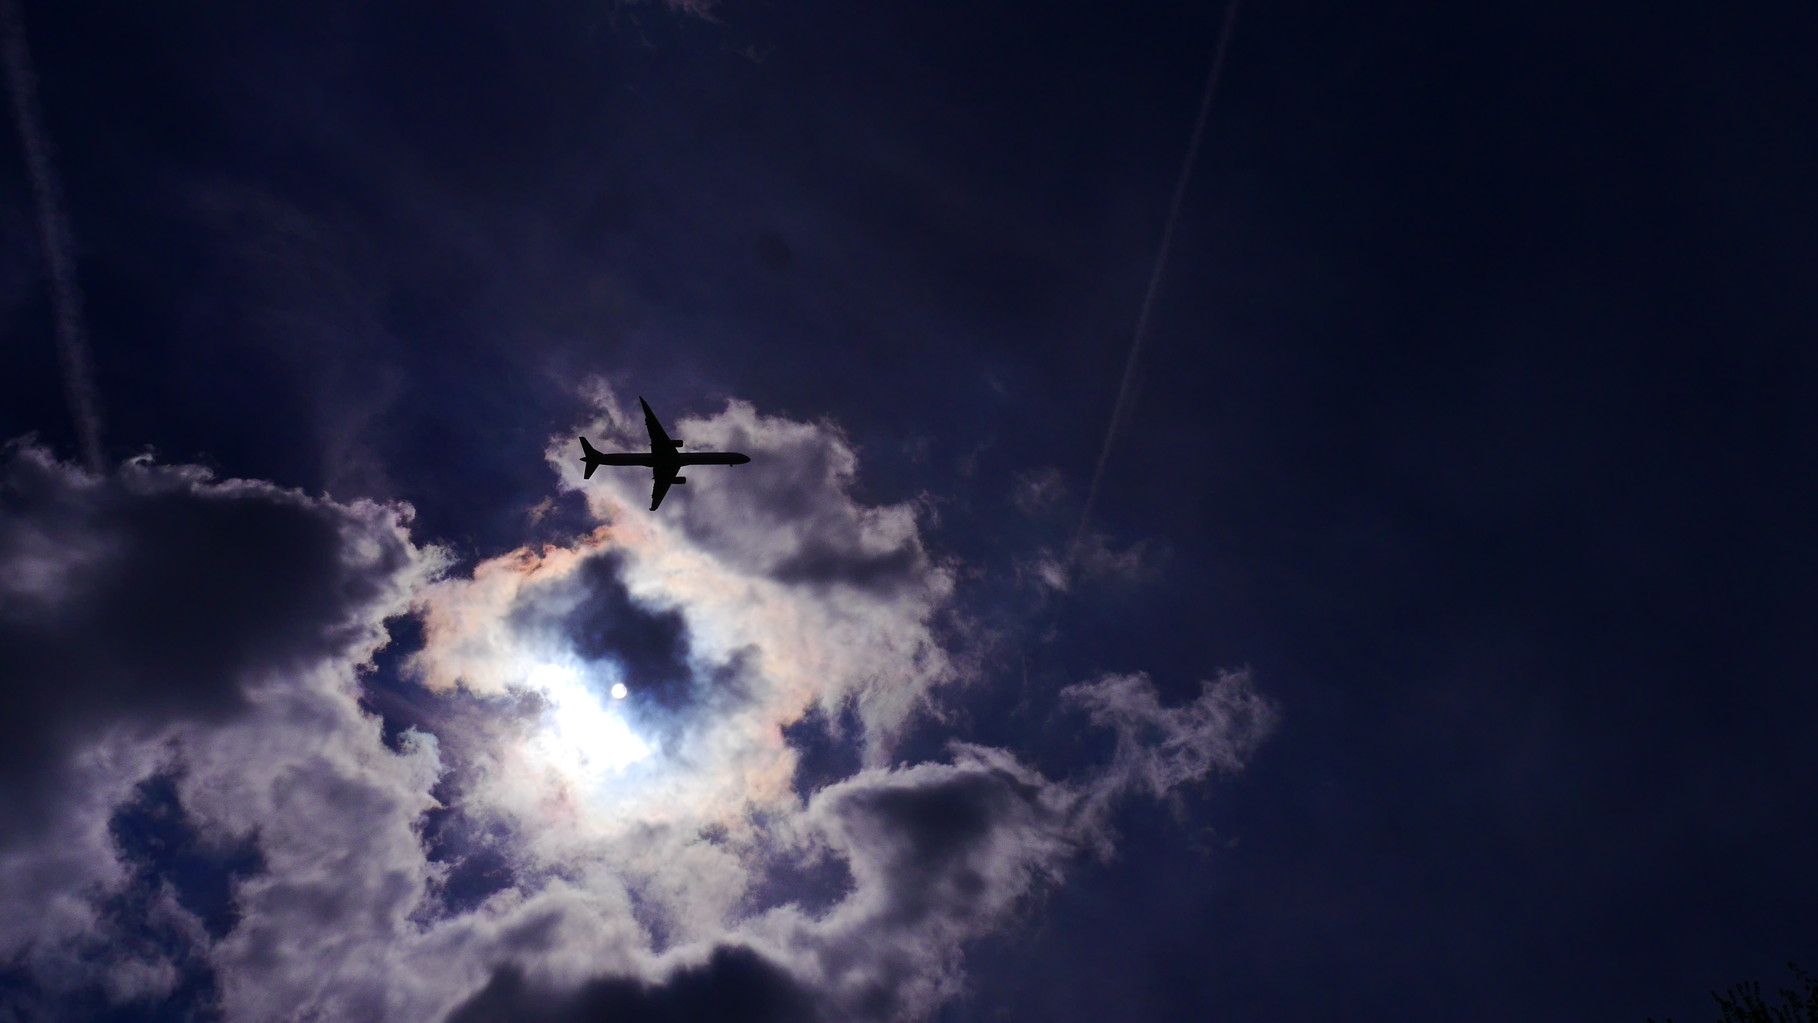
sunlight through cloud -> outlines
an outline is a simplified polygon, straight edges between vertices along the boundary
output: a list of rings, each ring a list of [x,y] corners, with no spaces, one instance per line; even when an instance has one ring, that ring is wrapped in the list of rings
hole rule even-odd
[[[554,664],[542,664],[531,670],[524,683],[547,700],[545,729],[531,744],[532,749],[560,770],[581,780],[596,781],[648,757],[652,750],[615,711],[610,710],[576,669]],[[622,699],[626,689],[621,682],[611,686],[613,698]]]

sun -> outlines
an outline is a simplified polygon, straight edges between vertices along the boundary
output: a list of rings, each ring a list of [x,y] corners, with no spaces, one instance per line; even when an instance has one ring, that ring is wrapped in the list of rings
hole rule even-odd
[[[530,742],[531,749],[561,771],[579,779],[596,783],[653,754],[649,745],[633,731],[620,714],[608,706],[574,668],[555,664],[540,664],[528,673],[524,684],[544,696],[547,705],[542,732]],[[622,682],[615,682],[610,691],[615,702],[628,694]]]

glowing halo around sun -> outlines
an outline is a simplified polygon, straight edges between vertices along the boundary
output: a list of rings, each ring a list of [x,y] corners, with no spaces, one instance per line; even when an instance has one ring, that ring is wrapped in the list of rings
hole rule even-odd
[[[581,781],[596,782],[652,755],[652,748],[630,728],[621,715],[608,707],[574,668],[544,663],[531,670],[525,680],[525,686],[542,694],[547,704],[543,731],[529,743],[531,750],[559,770]],[[626,692],[623,683],[614,683],[610,691],[615,700],[623,699]]]

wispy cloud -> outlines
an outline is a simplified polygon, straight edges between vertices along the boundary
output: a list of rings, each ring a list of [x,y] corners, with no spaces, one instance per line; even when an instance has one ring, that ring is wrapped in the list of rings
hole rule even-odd
[[[83,318],[83,304],[75,267],[75,245],[38,97],[37,78],[28,47],[25,25],[17,0],[0,0],[0,51],[4,56],[14,120],[21,139],[35,208],[40,247],[51,292],[56,328],[58,353],[66,395],[84,463],[92,471],[100,471],[103,465],[101,442],[102,418]]]
[[[1022,566],[1022,570],[1041,588],[1065,593],[1082,581],[1129,585],[1151,580],[1159,574],[1170,553],[1168,546],[1159,540],[1144,538],[1119,549],[1106,535],[1094,532],[1075,539],[1070,552],[1065,554],[1044,548]]]
[[[1077,558],[1088,532],[1114,444],[1133,412],[1142,354],[1160,286],[1172,248],[1173,237],[1180,218],[1184,197],[1198,158],[1240,6],[1239,0],[1228,1],[1187,149],[1179,171],[1135,325],[1107,431],[1089,481],[1082,511],[1067,554],[1069,562]]]

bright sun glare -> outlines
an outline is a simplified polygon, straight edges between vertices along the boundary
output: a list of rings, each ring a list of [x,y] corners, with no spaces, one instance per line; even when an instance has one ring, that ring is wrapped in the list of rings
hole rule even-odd
[[[545,663],[530,671],[525,684],[543,694],[548,704],[545,731],[533,742],[531,747],[563,771],[590,781],[600,781],[607,773],[618,771],[651,755],[651,748],[633,732],[620,715],[609,708],[573,668]],[[611,692],[614,699],[622,699],[626,691],[622,683],[614,683]]]

